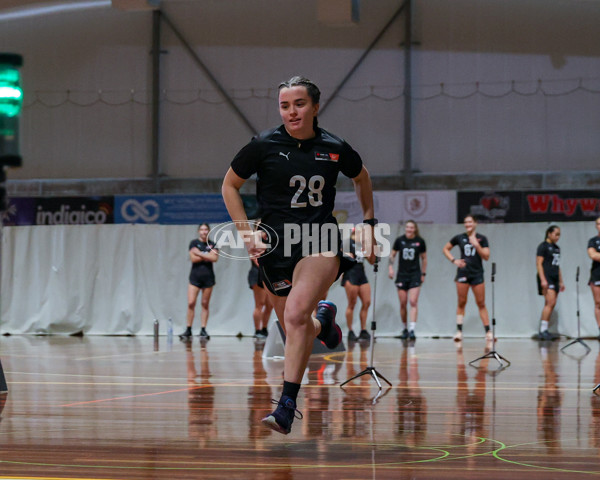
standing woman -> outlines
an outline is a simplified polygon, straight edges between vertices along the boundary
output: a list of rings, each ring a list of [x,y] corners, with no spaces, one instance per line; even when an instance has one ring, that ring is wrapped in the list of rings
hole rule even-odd
[[[595,221],[595,225],[598,232],[598,235],[590,239],[588,243],[588,254],[592,261],[589,284],[592,292],[594,303],[594,311],[597,324],[600,330],[600,216]],[[597,339],[600,340],[600,333]]]
[[[356,259],[356,264],[349,270],[342,275],[341,285],[344,287],[347,297],[346,319],[348,328],[348,342],[359,341],[369,341],[371,337],[366,328],[367,316],[371,301],[371,290],[365,272],[363,263],[364,255],[362,248],[362,242],[359,250],[356,249],[356,229],[353,229],[350,240],[350,250],[349,255]],[[352,328],[353,324],[354,310],[358,297],[362,303],[359,314],[361,328],[358,338]],[[360,230],[361,235],[363,230]]]
[[[255,329],[254,338],[263,339],[268,336],[268,332],[267,328],[271,313],[273,308],[268,299],[261,274],[259,268],[257,258],[250,258],[251,267],[248,273],[248,281],[249,287],[253,292],[255,306],[253,312],[253,317]]]
[[[549,332],[548,327],[550,318],[556,304],[558,293],[565,289],[560,268],[560,247],[556,244],[560,237],[560,229],[557,225],[552,225],[546,229],[545,240],[537,247],[536,258],[537,279],[538,287],[538,294],[544,296],[545,302],[541,315],[541,323],[539,335],[539,340],[554,340],[555,336]]]
[[[493,338],[489,323],[489,317],[485,302],[485,290],[483,260],[489,260],[490,254],[489,244],[486,237],[476,232],[477,222],[471,214],[464,216],[465,233],[454,236],[443,248],[443,253],[450,262],[457,266],[457,273],[455,279],[457,294],[457,309],[456,314],[457,332],[453,338],[455,342],[463,339],[462,329],[469,286],[472,290],[486,334],[486,340],[491,342]],[[461,258],[457,260],[449,251],[455,246],[459,246]]]
[[[198,238],[191,241],[189,245],[189,257],[192,264],[190,273],[187,298],[188,302],[187,313],[187,327],[185,331],[179,335],[182,340],[189,339],[192,335],[192,326],[195,314],[195,309],[198,295],[202,290],[201,303],[201,326],[200,337],[208,340],[210,337],[206,330],[209,314],[209,304],[213,287],[216,283],[213,269],[213,265],[218,259],[218,251],[215,246],[215,243],[208,238],[210,227],[207,223],[201,223],[198,228]]]
[[[400,315],[404,327],[400,338],[404,340],[408,339],[412,340],[416,339],[415,331],[418,312],[418,300],[421,286],[425,280],[427,264],[426,242],[420,237],[417,223],[409,219],[405,224],[405,234],[395,239],[389,259],[388,277],[394,279],[394,269],[393,265],[395,257],[399,252],[398,268],[395,282],[397,289],[400,306]],[[410,323],[407,324],[407,304],[410,304]]]
[[[328,348],[334,349],[342,340],[341,328],[335,323],[336,307],[332,302],[321,301],[334,281],[351,266],[352,261],[343,258],[338,227],[333,212],[337,177],[340,172],[351,179],[364,215],[367,233],[366,258],[372,263],[376,259],[373,249],[375,220],[370,176],[357,152],[345,141],[318,126],[317,117],[319,109],[320,92],[317,86],[306,78],[297,76],[279,85],[278,102],[282,125],[260,133],[238,152],[224,178],[222,192],[227,209],[245,243],[250,257],[260,255],[258,260],[269,295],[280,323],[286,332],[283,391],[275,410],[261,421],[265,426],[284,434],[289,434],[296,414],[297,397],[315,337],[323,341]],[[261,228],[263,237],[253,234],[246,215],[239,189],[253,174],[257,175],[257,198],[262,214]],[[266,229],[272,232],[268,250],[264,241],[267,236]],[[317,307],[316,319],[310,316]],[[292,242],[292,232],[296,241]]]

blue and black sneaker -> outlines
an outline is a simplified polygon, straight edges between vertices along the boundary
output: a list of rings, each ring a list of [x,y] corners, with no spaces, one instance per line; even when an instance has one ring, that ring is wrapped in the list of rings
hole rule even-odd
[[[287,396],[282,396],[280,401],[272,400],[272,403],[277,404],[277,408],[273,412],[262,419],[262,423],[272,429],[278,432],[286,435],[291,432],[291,428],[294,418],[301,419],[303,418],[302,413],[296,409],[296,404],[294,400]]]
[[[339,326],[335,322],[335,318],[337,311],[335,304],[329,301],[321,301],[318,303],[316,317],[321,324],[321,331],[317,337],[320,340],[330,349],[337,347],[342,342],[342,332]]]
[[[555,340],[554,336],[547,330],[543,331],[540,331],[538,337],[539,341],[551,341]]]

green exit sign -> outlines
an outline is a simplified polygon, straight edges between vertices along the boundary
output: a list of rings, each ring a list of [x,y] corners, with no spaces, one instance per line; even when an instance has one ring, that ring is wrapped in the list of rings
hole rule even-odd
[[[0,53],[0,116],[11,117],[18,116],[21,111],[23,100],[23,91],[21,87],[19,68],[22,66],[22,58],[20,55],[7,53]]]

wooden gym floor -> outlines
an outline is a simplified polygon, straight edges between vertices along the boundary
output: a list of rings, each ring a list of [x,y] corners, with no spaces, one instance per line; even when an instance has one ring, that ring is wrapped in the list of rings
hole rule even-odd
[[[157,351],[152,337],[58,337],[13,336],[0,338],[0,356],[10,393],[0,396],[0,479],[311,479],[574,479],[600,475],[600,399],[591,392],[600,379],[600,352],[597,340],[585,340],[592,350],[589,354],[578,344],[561,353],[566,341],[543,345],[528,339],[500,339],[495,350],[513,364],[502,371],[496,359],[483,359],[470,367],[469,362],[486,353],[484,339],[466,339],[460,347],[449,339],[418,339],[413,347],[391,338],[377,339],[374,367],[394,385],[379,396],[375,381],[367,374],[342,389],[338,385],[369,365],[369,345],[352,344],[346,352],[312,357],[298,402],[305,418],[295,421],[291,435],[284,436],[264,428],[259,420],[272,409],[270,399],[279,397],[283,361],[262,359],[262,345],[251,338],[215,337],[202,345],[196,336],[190,345],[161,337]]]

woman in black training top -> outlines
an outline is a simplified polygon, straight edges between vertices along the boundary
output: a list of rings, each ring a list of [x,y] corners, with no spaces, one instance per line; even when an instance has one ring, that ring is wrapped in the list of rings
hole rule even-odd
[[[590,239],[588,243],[588,254],[592,261],[589,283],[592,292],[594,304],[594,311],[597,324],[600,330],[600,216],[595,221],[595,225],[598,232],[598,235]],[[600,340],[600,333],[597,339]]]
[[[388,277],[394,279],[394,270],[393,265],[395,257],[399,253],[397,276],[395,280],[400,304],[400,313],[403,329],[400,338],[404,340],[408,339],[412,340],[416,339],[415,331],[418,311],[418,300],[421,286],[425,280],[427,264],[426,242],[420,237],[417,223],[409,219],[405,224],[405,233],[395,240],[389,259]],[[410,304],[410,322],[407,323],[408,318],[407,304]]]
[[[206,330],[209,314],[209,304],[213,287],[216,283],[213,269],[213,265],[218,259],[218,251],[215,247],[215,243],[208,238],[210,228],[207,223],[201,223],[198,228],[198,238],[191,241],[189,245],[189,257],[192,265],[189,277],[188,293],[187,322],[187,329],[179,336],[183,341],[192,337],[192,325],[194,320],[196,303],[198,295],[202,290],[201,303],[201,326],[200,337],[208,340],[210,338]]]
[[[476,232],[477,222],[471,214],[464,216],[464,225],[466,232],[455,236],[444,246],[443,252],[447,259],[457,266],[457,273],[455,279],[458,301],[456,317],[457,332],[453,338],[456,342],[463,339],[462,328],[467,300],[468,290],[472,289],[479,310],[479,314],[485,330],[486,339],[488,342],[492,341],[492,333],[489,326],[489,317],[485,302],[485,290],[483,260],[488,260],[490,256],[489,244],[486,237]],[[455,246],[459,246],[461,258],[457,260],[449,251]]]
[[[565,289],[560,268],[560,248],[557,244],[561,234],[559,226],[552,225],[546,230],[545,239],[537,248],[536,259],[538,294],[544,296],[545,302],[541,315],[541,322],[539,334],[539,340],[553,340],[557,338],[549,332],[548,327],[551,315],[555,307],[558,294]]]

